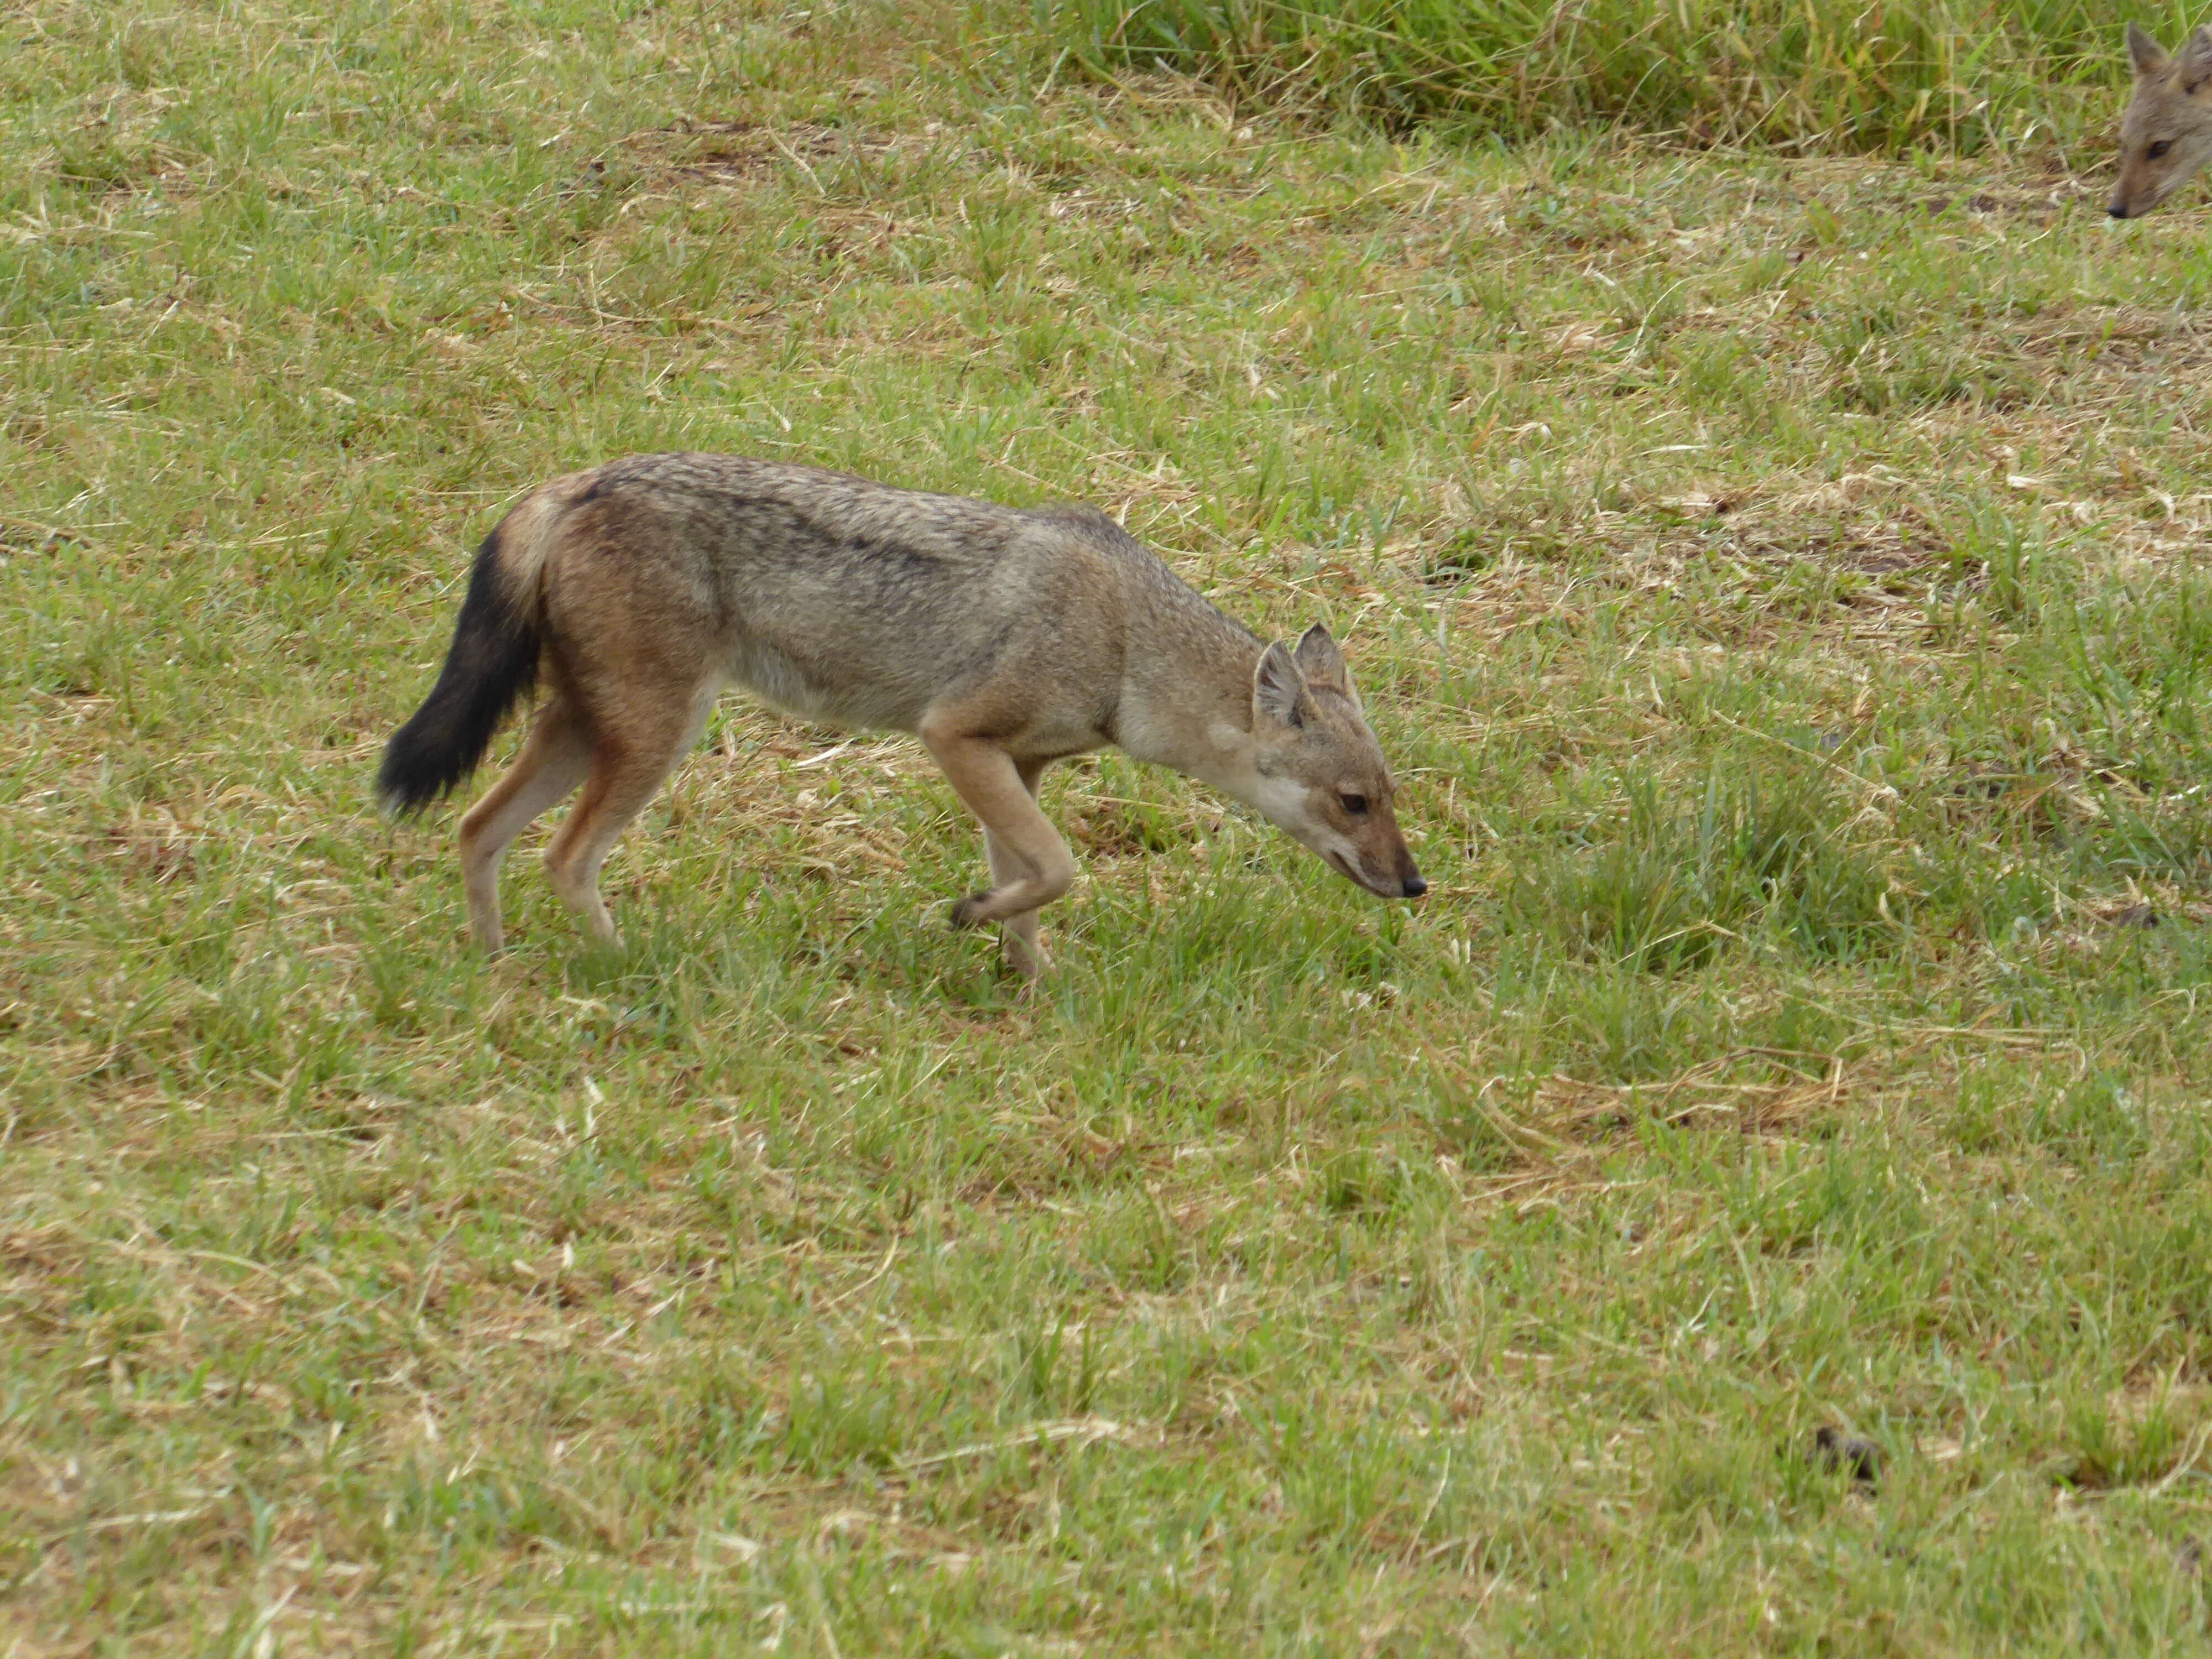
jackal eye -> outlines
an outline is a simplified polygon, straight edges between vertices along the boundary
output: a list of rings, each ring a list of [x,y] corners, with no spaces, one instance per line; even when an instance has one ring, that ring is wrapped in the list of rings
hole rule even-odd
[[[1365,815],[1370,808],[1366,796],[1355,793],[1345,793],[1340,795],[1340,802],[1344,811],[1349,815],[1356,817]]]
[[[2151,143],[2145,151],[2147,158],[2154,161],[2162,159],[2169,153],[2172,147],[2172,141],[2162,140]]]

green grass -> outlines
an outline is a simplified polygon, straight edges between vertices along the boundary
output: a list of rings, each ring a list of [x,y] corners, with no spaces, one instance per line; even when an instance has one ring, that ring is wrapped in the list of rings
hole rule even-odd
[[[1206,76],[1231,94],[1317,107],[1389,126],[1436,121],[1459,133],[1527,138],[1559,128],[1614,124],[1693,141],[1884,149],[1938,143],[1952,152],[2014,148],[2037,136],[2100,125],[2112,87],[2125,78],[2118,15],[2088,0],[1033,0],[1039,15],[1087,67],[1109,76],[1122,65],[1161,67]],[[2165,4],[2143,20],[2185,35],[2194,19],[2186,8]]]
[[[16,15],[0,65],[0,1653],[2185,1654],[2205,1644],[2212,1343],[2212,789],[2207,789],[2211,250],[2198,204],[2115,229],[2060,153],[1802,161],[1562,135],[1512,154],[1329,133],[1164,76],[1085,82],[1022,14],[538,4],[72,6]],[[1347,643],[1433,893],[1385,908],[1197,789],[1108,756],[1047,781],[1086,876],[1047,923],[1060,966],[1030,999],[941,913],[981,871],[978,838],[913,744],[793,727],[735,700],[608,872],[630,953],[593,953],[519,856],[507,957],[468,952],[448,814],[394,827],[369,805],[377,750],[429,683],[474,540],[529,483],[622,452],[687,445],[810,459],[925,487],[1103,504],[1236,613],[1280,633],[1325,617]],[[1871,1492],[1806,1455],[1828,1425],[1881,1449]]]

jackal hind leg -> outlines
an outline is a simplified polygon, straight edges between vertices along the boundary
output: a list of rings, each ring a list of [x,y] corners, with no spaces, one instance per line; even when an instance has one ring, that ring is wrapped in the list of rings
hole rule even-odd
[[[532,820],[566,797],[585,777],[591,760],[586,731],[573,705],[557,696],[543,708],[508,769],[464,817],[459,831],[459,850],[471,932],[480,949],[496,953],[505,942],[498,892],[499,869],[510,844]]]
[[[720,688],[718,680],[678,687],[625,686],[593,713],[588,770],[582,796],[544,854],[549,877],[557,894],[580,917],[587,931],[601,944],[619,947],[621,939],[599,890],[599,876],[606,857],[623,832],[647,806],[702,731]]]

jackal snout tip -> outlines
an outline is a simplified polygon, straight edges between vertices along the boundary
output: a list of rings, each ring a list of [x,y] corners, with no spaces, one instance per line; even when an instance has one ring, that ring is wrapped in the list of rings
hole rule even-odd
[[[1429,890],[1429,883],[1401,853],[1397,871],[1377,876],[1370,862],[1330,848],[1322,854],[1326,861],[1348,879],[1375,896],[1386,898],[1399,897],[1412,899],[1423,896]]]

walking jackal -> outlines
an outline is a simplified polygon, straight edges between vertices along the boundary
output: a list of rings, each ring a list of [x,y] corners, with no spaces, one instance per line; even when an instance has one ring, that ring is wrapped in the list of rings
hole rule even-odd
[[[481,545],[441,678],[386,750],[379,791],[391,810],[418,810],[471,775],[509,709],[542,683],[547,696],[512,766],[461,822],[460,854],[473,935],[489,951],[503,942],[496,878],[503,853],[526,825],[581,784],[584,794],[545,854],[554,889],[603,942],[617,939],[598,884],[607,853],[697,738],[726,681],[810,720],[916,733],[982,826],[993,884],[952,906],[954,925],[1002,924],[1007,961],[1026,976],[1040,970],[1036,911],[1066,890],[1075,871],[1068,849],[1036,802],[1038,777],[1050,762],[1109,744],[1186,773],[1257,811],[1351,880],[1380,896],[1416,897],[1426,890],[1393,814],[1394,784],[1335,641],[1319,625],[1292,644],[1263,642],[1218,611],[1109,519],[1087,507],[1026,509],[900,489],[812,468],[711,454],[635,456],[544,483],[511,510]]]
[[[2199,27],[2171,58],[2154,38],[2130,21],[2125,35],[2134,74],[2133,94],[2121,121],[2119,169],[2108,210],[2112,218],[2125,219],[2147,215],[2212,160],[2212,27]]]

